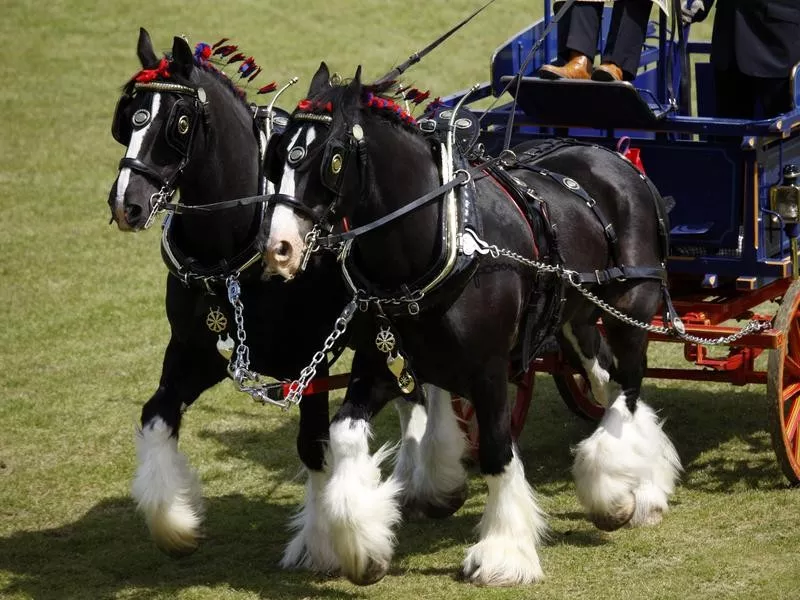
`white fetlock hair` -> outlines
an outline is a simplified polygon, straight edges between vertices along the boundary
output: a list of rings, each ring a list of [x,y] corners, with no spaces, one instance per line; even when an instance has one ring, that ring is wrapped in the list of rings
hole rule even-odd
[[[514,448],[513,458],[500,475],[485,476],[489,493],[484,512],[478,527],[480,538],[479,542],[468,549],[463,565],[463,573],[473,584],[492,586],[507,586],[534,583],[542,580],[544,576],[540,563],[537,550],[547,530],[545,514],[537,504],[533,490],[526,480],[523,467]]]
[[[304,568],[321,573],[335,573],[339,568],[339,562],[333,551],[328,523],[321,516],[322,491],[328,480],[328,476],[326,472],[308,471],[303,508],[290,521],[290,529],[295,531],[295,535],[286,547],[280,564],[284,569],[299,568]]]
[[[360,582],[366,577],[368,572],[385,572],[393,555],[395,539],[393,529],[401,519],[398,499],[402,491],[402,485],[392,477],[381,483],[380,464],[392,454],[392,448],[385,444],[373,456],[369,456],[368,441],[371,435],[369,424],[364,421],[347,418],[331,424],[328,454],[328,462],[331,475],[323,494],[321,509],[330,532],[332,544],[343,573],[353,581]]]
[[[155,417],[136,433],[136,442],[139,465],[132,484],[132,496],[136,500],[138,509],[143,513],[155,543],[165,552],[182,554],[195,551],[201,537],[200,529],[203,517],[203,506],[201,488],[197,474],[190,468],[187,458],[177,449],[177,439],[171,435],[172,429],[159,417]]]

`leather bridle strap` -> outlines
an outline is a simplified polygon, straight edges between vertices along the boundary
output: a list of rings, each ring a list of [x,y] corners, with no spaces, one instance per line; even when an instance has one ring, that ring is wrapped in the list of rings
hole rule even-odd
[[[118,169],[127,168],[131,170],[142,174],[150,178],[160,184],[164,188],[171,189],[173,184],[185,166],[186,160],[182,160],[175,172],[167,178],[164,177],[151,166],[137,158],[133,157],[123,157],[120,161]]]

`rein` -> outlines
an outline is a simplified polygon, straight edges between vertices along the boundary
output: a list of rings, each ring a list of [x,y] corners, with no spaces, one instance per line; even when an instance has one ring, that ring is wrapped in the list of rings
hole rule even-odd
[[[422,196],[386,215],[369,223],[346,232],[317,237],[316,242],[319,247],[327,249],[334,248],[345,242],[377,229],[423,207],[442,196],[447,192],[456,187],[467,184],[470,180],[476,180],[488,176],[484,171],[488,168],[504,161],[513,156],[513,151],[506,151],[498,156],[470,168],[455,171],[454,178]]]

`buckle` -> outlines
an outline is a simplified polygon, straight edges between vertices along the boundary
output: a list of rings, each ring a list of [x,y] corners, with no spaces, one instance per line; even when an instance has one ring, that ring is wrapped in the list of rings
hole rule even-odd
[[[422,119],[417,122],[419,129],[424,133],[432,133],[437,129],[437,124],[435,120],[431,119]]]

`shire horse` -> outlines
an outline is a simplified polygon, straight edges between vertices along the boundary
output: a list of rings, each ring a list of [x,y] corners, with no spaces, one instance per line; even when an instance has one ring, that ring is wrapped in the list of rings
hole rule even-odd
[[[542,288],[524,261],[542,258],[546,244],[579,281],[609,305],[640,321],[648,322],[659,307],[663,282],[663,212],[660,196],[626,160],[606,149],[585,145],[565,145],[546,156],[538,170],[513,160],[501,170],[542,204],[551,225],[545,233],[542,218],[530,222],[499,180],[476,171],[468,184],[463,177],[456,221],[469,221],[483,239],[462,230],[456,263],[463,260],[469,265],[434,287],[447,234],[448,211],[439,170],[450,161],[391,97],[392,83],[362,85],[359,66],[351,82],[333,82],[323,61],[282,135],[271,142],[266,159],[268,177],[275,183],[274,210],[261,228],[266,273],[298,281],[314,272],[313,264],[299,277],[307,254],[331,245],[339,249],[343,275],[363,311],[354,322],[356,354],[344,402],[332,421],[327,449],[328,479],[322,492],[323,544],[332,546],[344,574],[356,583],[372,583],[385,575],[393,553],[397,495],[392,476],[382,483],[369,466],[370,419],[383,407],[401,378],[386,368],[402,357],[407,374],[466,398],[474,405],[479,429],[479,467],[488,488],[488,500],[478,528],[479,541],[467,549],[461,572],[467,580],[480,585],[515,585],[539,581],[543,578],[538,552],[546,528],[545,517],[527,480],[511,435],[507,387],[512,349],[521,339],[529,309],[538,297],[556,293],[553,286]],[[560,346],[588,376],[594,396],[609,407],[594,433],[576,447],[573,472],[578,495],[593,523],[604,529],[659,523],[680,470],[679,458],[653,410],[639,398],[646,358],[646,332],[604,314],[605,338],[596,327],[599,309],[564,281],[563,304],[554,326]],[[393,213],[430,193],[440,199],[398,216]],[[394,334],[397,348],[388,357],[376,347],[387,332]],[[345,218],[352,229],[350,238],[329,234],[330,227]],[[442,395],[428,398],[428,411],[449,400]],[[518,256],[490,256],[488,244]],[[606,224],[621,234],[612,245]],[[598,277],[594,286],[584,282],[587,272]],[[369,230],[383,216],[388,222]]]
[[[195,550],[201,537],[202,499],[197,476],[177,446],[183,414],[202,393],[227,377],[228,360],[218,352],[217,344],[237,338],[234,315],[226,296],[225,279],[235,273],[241,281],[242,301],[260,310],[245,314],[253,369],[280,379],[292,377],[324,342],[330,321],[338,314],[337,299],[345,303],[344,289],[332,268],[321,268],[308,280],[288,284],[263,280],[254,244],[265,209],[262,202],[206,213],[188,211],[169,215],[162,232],[162,254],[169,270],[166,282],[166,313],[172,329],[157,390],[144,405],[136,441],[138,464],[131,491],[157,545],[167,553],[182,554]],[[195,57],[186,40],[175,36],[171,56],[157,57],[148,33],[141,28],[136,51],[143,69],[126,84],[111,128],[116,140],[128,148],[108,198],[112,219],[123,232],[145,229],[157,197],[178,189],[182,205],[197,207],[263,193],[260,148],[265,145],[243,92],[200,54]],[[328,420],[328,393],[309,394],[301,404],[297,451],[309,472],[321,471]],[[327,289],[330,297],[324,304],[313,291],[319,288]],[[320,375],[327,375],[327,365],[320,365]]]
[[[170,554],[185,554],[197,548],[201,536],[202,498],[198,478],[177,445],[183,414],[202,393],[227,377],[228,360],[219,354],[217,344],[237,335],[233,314],[226,297],[225,282],[228,275],[239,273],[242,302],[256,310],[245,313],[252,369],[282,380],[294,376],[322,345],[331,324],[348,298],[332,257],[323,257],[312,273],[291,283],[261,279],[260,255],[254,246],[265,209],[262,204],[250,203],[211,212],[195,211],[216,203],[248,198],[265,191],[260,150],[266,143],[242,92],[200,52],[193,54],[184,38],[175,37],[171,55],[158,59],[148,33],[141,28],[136,51],[143,69],[125,85],[111,128],[115,139],[128,148],[108,198],[113,220],[121,231],[139,231],[147,226],[156,199],[178,189],[183,210],[169,216],[162,231],[162,254],[169,271],[166,283],[166,313],[172,329],[157,390],[143,407],[136,441],[138,464],[131,491],[158,547]],[[308,473],[307,503],[294,521],[296,532],[286,550],[285,565],[300,563],[323,572],[340,568],[333,553],[313,540],[320,538],[317,505],[322,484],[326,479],[323,462],[329,422],[327,391],[303,396],[296,449]],[[430,457],[453,455],[453,443],[439,449],[439,440],[457,437],[458,424],[426,413],[420,396],[412,404],[402,399],[395,403],[404,435],[395,469],[395,480],[403,484],[405,506],[435,512],[441,480],[447,487],[451,481],[416,458],[422,446]],[[452,470],[458,478],[463,472],[456,459]],[[327,375],[327,364],[318,367],[318,376]]]

